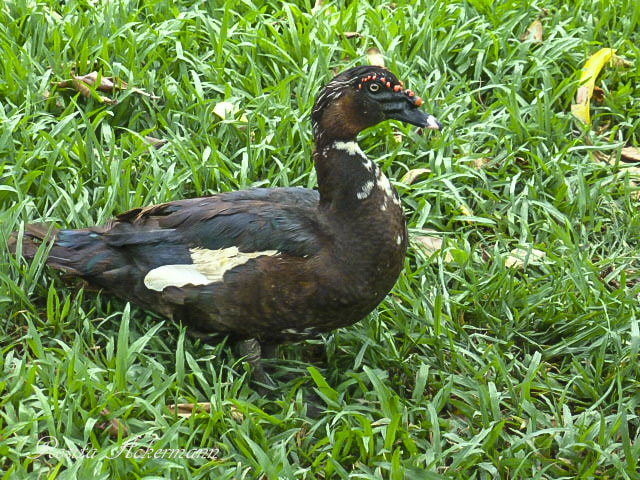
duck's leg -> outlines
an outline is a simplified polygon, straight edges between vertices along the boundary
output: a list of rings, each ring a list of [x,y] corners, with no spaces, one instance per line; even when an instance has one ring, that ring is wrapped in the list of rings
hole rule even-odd
[[[252,366],[252,375],[253,379],[271,389],[276,387],[265,371],[262,362],[263,350],[267,357],[276,353],[277,344],[267,343],[263,347],[258,340],[254,338],[242,340],[236,344],[236,350],[239,355],[244,357],[247,362]]]

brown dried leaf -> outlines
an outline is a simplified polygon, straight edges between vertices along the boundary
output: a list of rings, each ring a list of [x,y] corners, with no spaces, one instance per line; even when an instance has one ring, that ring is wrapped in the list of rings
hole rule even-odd
[[[72,72],[72,80],[65,80],[58,82],[55,86],[62,89],[66,88],[70,88],[79,92],[84,96],[88,98],[93,96],[92,91],[90,87],[94,87],[96,91],[99,91],[112,94],[129,88],[128,84],[117,77],[102,76],[98,71],[94,71],[82,76],[77,76]],[[159,97],[150,94],[139,88],[131,88],[130,90],[136,93],[147,96],[153,99],[159,99]],[[104,103],[109,104],[116,104],[117,100],[106,97],[101,95],[97,95],[98,99]]]
[[[135,93],[149,97],[153,99],[159,99],[160,97],[151,94],[142,89],[135,87],[129,88],[129,84],[117,77],[106,77],[102,76],[100,80],[100,84],[96,86],[97,90],[109,93],[114,93],[117,91],[127,90],[128,89]],[[91,86],[95,85],[99,77],[98,72],[95,71],[82,77],[77,78]]]
[[[135,87],[130,88],[130,89],[132,92],[137,93],[141,95],[146,96],[152,99],[156,99],[154,100],[160,99],[160,97],[149,93],[142,89],[137,88]]]
[[[640,162],[640,149],[636,147],[623,147],[621,151],[621,160],[628,162]]]
[[[539,264],[546,256],[546,252],[533,248],[529,249],[517,248],[512,250],[505,260],[505,266],[509,268],[513,267],[518,268],[524,268],[525,262],[528,264]]]
[[[107,430],[111,438],[118,438],[120,434],[124,437],[128,435],[129,433],[127,428],[122,421],[117,418],[114,418],[104,422],[96,425],[96,428],[100,430]],[[110,415],[110,411],[106,408],[101,411],[101,415],[106,417]]]
[[[605,93],[604,91],[601,87],[595,86],[594,87],[592,95],[592,100],[598,104],[602,104],[603,103],[605,98]]]
[[[524,41],[530,40],[536,43],[541,43],[543,39],[543,26],[541,21],[537,19],[527,28],[526,32],[522,35],[521,40]]]
[[[211,402],[203,402],[201,403],[185,403],[177,404],[168,407],[171,411],[181,417],[185,418],[189,418],[194,414],[199,412],[203,412],[210,413],[211,409]]]
[[[401,182],[407,185],[411,185],[420,177],[427,174],[431,173],[431,170],[427,168],[419,168],[410,170],[402,177]]]
[[[211,402],[200,402],[198,403],[185,403],[170,405],[168,407],[171,412],[176,414],[181,417],[188,418],[195,414],[200,412],[209,413],[211,412]],[[231,415],[236,421],[244,421],[244,415],[235,406],[231,406]]]
[[[312,14],[315,14],[322,9],[323,5],[323,0],[316,0],[316,2],[314,6],[311,11]]]
[[[623,162],[633,163],[640,162],[640,148],[631,146],[633,147],[622,147],[620,154],[620,160]],[[590,150],[591,155],[598,161],[605,162],[613,165],[617,165],[617,157],[615,152],[611,153],[597,150]],[[636,174],[636,167],[631,167],[624,170]],[[585,139],[585,144],[593,146],[593,142],[587,137]]]
[[[163,146],[168,143],[168,140],[164,139],[160,139],[150,136],[145,136],[144,138],[145,142],[157,149],[161,148]]]
[[[80,93],[84,96],[88,98],[89,97],[91,97],[91,90],[88,85],[87,85],[83,82],[82,81],[75,78],[74,79],[70,81],[71,87],[72,88]]]
[[[376,47],[370,47],[367,51],[367,56],[369,64],[381,67],[385,67],[385,64],[383,56],[380,50]]]
[[[431,255],[441,250],[443,243],[442,238],[438,237],[431,236],[425,235],[421,235],[412,237],[415,242],[420,246],[423,251],[429,255]]]
[[[358,38],[362,38],[363,36],[361,33],[357,32],[344,32],[343,34],[347,39]]]
[[[117,78],[102,76],[96,71],[93,71],[88,74],[80,77],[74,76],[73,78],[81,81],[90,86],[95,86],[96,90],[111,93],[127,89],[129,84]],[[97,83],[99,79],[101,83]]]
[[[628,68],[633,66],[633,62],[632,62],[614,54],[611,58],[610,61],[611,65],[617,68]]]
[[[308,424],[304,423],[295,436],[296,440],[296,445],[300,448],[302,444],[304,439],[307,435],[309,430],[308,428]]]
[[[490,158],[484,157],[480,157],[478,158],[473,158],[472,162],[471,162],[474,167],[474,168],[479,169],[483,168],[483,167],[488,164],[493,160]]]
[[[441,236],[435,236],[440,234],[433,230],[423,230],[423,233],[427,233],[427,235],[416,235],[411,237],[415,244],[429,257],[431,257],[442,249],[443,241]],[[449,263],[453,261],[452,255],[448,252],[445,255],[445,262]]]
[[[75,90],[85,97],[89,98],[94,96],[92,92],[87,83],[81,80],[81,77],[74,77],[70,80],[66,80],[59,82],[55,84],[56,88],[63,89],[71,89]],[[116,100],[100,95],[94,95],[102,102],[106,104],[115,104],[118,102]]]
[[[245,417],[243,413],[234,406],[232,404],[231,408],[231,412],[230,410],[231,415],[236,421],[240,422],[244,421]]]

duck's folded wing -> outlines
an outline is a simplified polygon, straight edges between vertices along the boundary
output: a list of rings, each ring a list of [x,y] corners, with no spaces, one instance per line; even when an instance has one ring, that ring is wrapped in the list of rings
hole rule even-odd
[[[274,188],[245,190],[201,198],[177,201],[129,211],[96,232],[111,247],[130,248],[140,251],[145,247],[156,254],[160,263],[166,262],[165,257],[180,254],[181,249],[187,255],[188,249],[199,248],[214,250],[236,247],[240,252],[275,251],[301,257],[318,252],[321,233],[315,215],[318,198],[317,191],[299,188]]]

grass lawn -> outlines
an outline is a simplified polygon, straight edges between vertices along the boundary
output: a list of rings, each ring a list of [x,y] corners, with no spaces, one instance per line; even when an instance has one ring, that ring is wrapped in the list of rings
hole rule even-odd
[[[640,12],[636,0],[586,1],[504,1],[330,2],[316,11],[312,2],[202,1],[5,0],[0,6],[0,289],[0,470],[2,478],[119,479],[145,478],[284,479],[374,478],[379,479],[640,479],[640,305],[640,174],[631,157],[640,145]],[[369,47],[379,47],[387,64],[444,124],[444,131],[419,135],[416,129],[388,123],[364,132],[360,144],[399,188],[413,238],[405,269],[392,293],[367,320],[314,341],[284,346],[268,365],[279,388],[265,397],[250,385],[248,369],[224,340],[208,345],[190,337],[184,328],[100,292],[70,282],[43,265],[43,256],[30,263],[7,254],[9,233],[37,220],[72,229],[102,223],[121,211],[143,205],[254,186],[315,186],[309,113],[317,93],[335,70],[366,62]],[[591,103],[592,125],[585,127],[571,115],[582,66],[603,47],[616,48],[618,59],[601,70]],[[127,82],[113,93],[73,90],[72,76],[95,72]],[[202,403],[180,416],[174,404]],[[442,241],[441,248],[425,249],[429,236]],[[220,117],[221,101],[235,105]],[[153,147],[146,136],[166,141]]]

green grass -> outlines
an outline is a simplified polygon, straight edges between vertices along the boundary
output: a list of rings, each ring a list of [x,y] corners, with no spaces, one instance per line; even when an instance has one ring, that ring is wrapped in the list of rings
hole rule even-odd
[[[607,151],[620,161],[620,147],[640,144],[640,13],[634,0],[590,1],[430,1],[389,3],[329,2],[315,15],[311,3],[232,1],[67,2],[10,0],[0,4],[0,241],[4,251],[9,233],[35,220],[73,229],[104,222],[117,213],[142,205],[253,186],[315,186],[309,114],[316,94],[335,69],[366,62],[366,49],[378,45],[391,69],[421,96],[446,127],[441,133],[419,136],[414,128],[385,124],[363,133],[361,144],[397,184],[414,236],[429,228],[444,239],[443,249],[431,257],[413,246],[394,291],[367,320],[318,340],[281,348],[281,358],[269,364],[280,389],[267,399],[252,388],[245,367],[225,342],[207,346],[191,338],[184,329],[110,297],[75,286],[43,266],[43,256],[30,263],[2,254],[0,304],[0,467],[4,478],[117,479],[143,478],[288,479],[372,478],[389,479],[640,479],[640,379],[639,370],[640,220],[636,174],[624,162],[596,162],[592,151]],[[569,114],[583,63],[601,47],[614,47],[632,66],[605,68],[598,81],[605,101],[592,104],[593,128],[585,130]],[[115,106],[52,87],[56,83],[92,70],[94,65],[106,76],[116,76],[158,99],[129,90],[117,93]],[[218,449],[214,458],[133,458],[138,449]],[[518,269],[505,266],[514,248],[539,249],[546,255]],[[212,410],[183,418],[170,411],[171,404],[210,401]],[[239,105],[237,116],[222,121],[212,111],[221,100]],[[519,40],[538,17],[545,28],[542,43]],[[410,185],[399,184],[407,170],[428,167],[432,172]],[[144,143],[146,134],[169,141],[158,150]],[[45,450],[42,442],[57,443],[58,449]],[[326,348],[326,359],[312,352]]]

